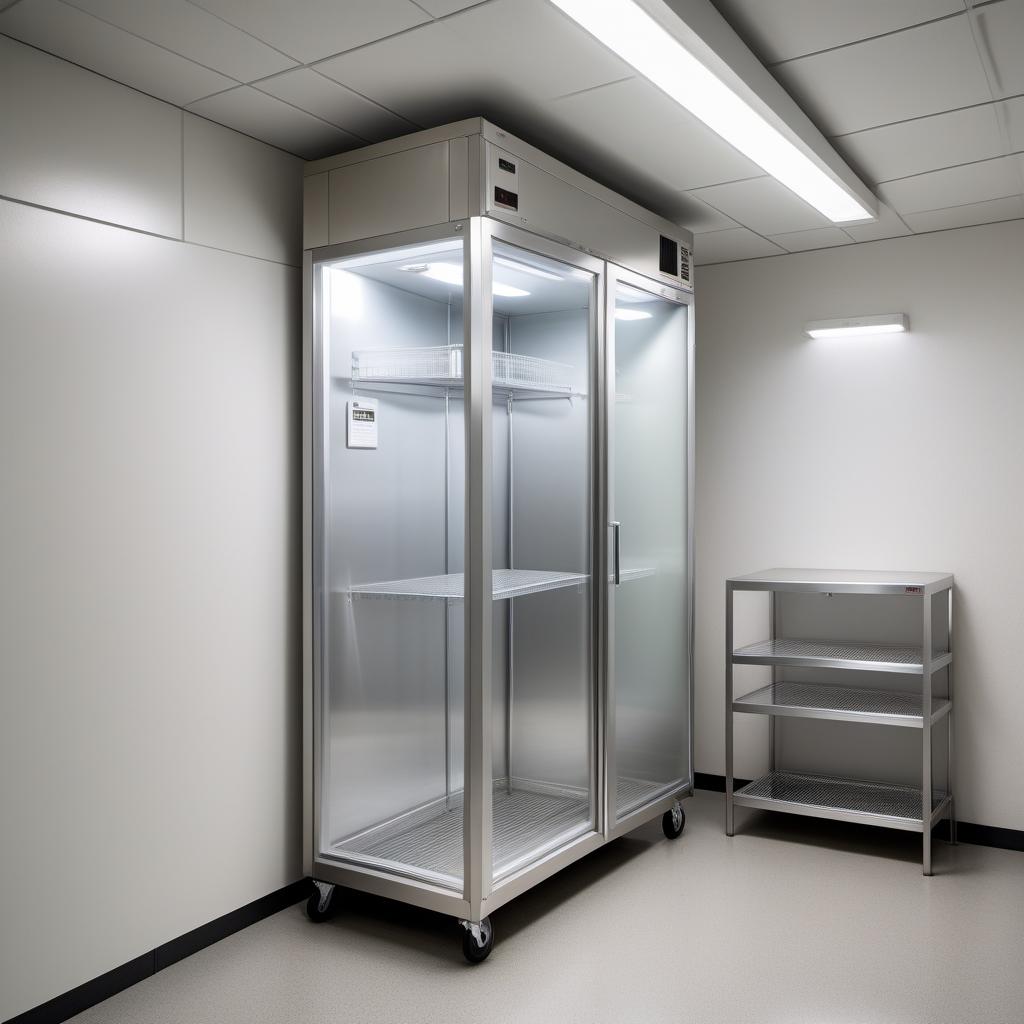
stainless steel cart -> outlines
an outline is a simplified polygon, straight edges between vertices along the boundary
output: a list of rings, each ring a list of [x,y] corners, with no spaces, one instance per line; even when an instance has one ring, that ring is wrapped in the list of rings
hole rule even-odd
[[[338,884],[451,914],[463,923],[463,952],[473,962],[486,958],[494,939],[489,914],[523,891],[610,840],[659,815],[670,838],[683,831],[681,798],[692,793],[692,507],[693,341],[689,235],[484,121],[473,119],[310,164],[305,179],[306,498],[305,863],[317,886],[307,910],[315,921],[332,914]]]
[[[956,840],[952,783],[953,755],[952,696],[953,576],[946,573],[772,569],[726,580],[726,833],[734,835],[734,806],[773,810],[923,832],[923,874],[931,875],[931,835],[936,823],[948,816],[951,842]],[[922,735],[920,787],[851,779],[779,768],[778,718],[807,718],[914,729]],[[790,637],[780,627],[781,594],[888,596],[914,602],[921,625],[920,644],[825,640]],[[769,716],[769,772],[734,792],[734,718],[737,712]],[[734,596],[737,591],[760,591],[769,593],[769,639],[734,649]],[[921,688],[915,692],[819,680],[823,671],[831,676],[870,672],[919,678]],[[734,665],[770,666],[771,681],[736,698],[734,691]],[[933,779],[933,729],[944,722],[946,730],[945,790],[936,789]],[[785,669],[811,670],[819,679],[780,679]]]

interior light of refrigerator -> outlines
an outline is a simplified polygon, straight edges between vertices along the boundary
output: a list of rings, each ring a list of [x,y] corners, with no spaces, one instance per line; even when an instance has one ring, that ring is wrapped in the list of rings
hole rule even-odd
[[[615,309],[615,319],[623,321],[632,321],[652,318],[652,314],[646,311],[620,307]]]
[[[899,313],[812,321],[805,324],[804,329],[806,334],[813,338],[832,338],[904,333],[909,329],[909,321],[906,314]]]
[[[564,280],[563,276],[504,256],[494,256],[494,262],[510,269],[548,280],[559,281]]]
[[[430,264],[413,264],[400,267],[402,271],[418,274],[454,286],[463,286],[463,271],[461,267],[454,264],[442,263],[432,263]],[[492,285],[492,294],[503,297],[519,297],[528,296],[530,292],[513,286],[494,281]]]
[[[560,9],[659,88],[759,166],[833,222],[871,219],[873,214],[772,125],[631,0],[551,0]]]

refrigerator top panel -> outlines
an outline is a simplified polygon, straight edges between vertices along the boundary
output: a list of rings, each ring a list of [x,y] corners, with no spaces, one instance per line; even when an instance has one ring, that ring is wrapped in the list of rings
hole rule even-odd
[[[475,118],[412,134],[306,164],[304,184],[304,248],[309,250],[487,215],[632,270],[677,289],[692,290],[692,234],[622,196],[483,119]]]

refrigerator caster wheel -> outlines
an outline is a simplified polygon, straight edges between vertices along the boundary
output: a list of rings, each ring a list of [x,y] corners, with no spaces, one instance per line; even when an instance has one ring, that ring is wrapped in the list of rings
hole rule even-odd
[[[309,920],[315,923],[323,923],[335,915],[335,896],[336,886],[329,883],[314,881],[314,890],[306,902],[306,913]]]
[[[680,803],[676,802],[669,811],[664,814],[662,820],[662,826],[665,836],[669,839],[677,839],[683,832],[685,825],[685,813]]]
[[[494,940],[494,934],[489,917],[485,917],[478,925],[464,920],[460,922],[464,928],[463,939],[463,953],[468,962],[474,964],[484,961],[492,951]]]

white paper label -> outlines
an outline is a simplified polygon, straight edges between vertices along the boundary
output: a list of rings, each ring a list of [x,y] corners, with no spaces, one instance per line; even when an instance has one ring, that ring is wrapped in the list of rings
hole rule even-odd
[[[378,399],[352,399],[347,406],[347,447],[353,449],[376,449],[378,445]]]

